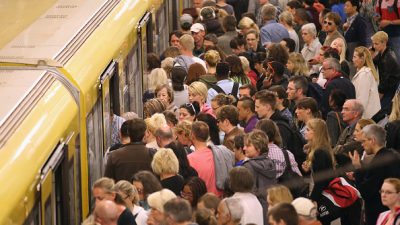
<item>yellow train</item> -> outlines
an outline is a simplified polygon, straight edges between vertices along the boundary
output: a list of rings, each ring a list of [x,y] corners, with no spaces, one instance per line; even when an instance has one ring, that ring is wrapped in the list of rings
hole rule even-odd
[[[90,188],[94,181],[103,175],[103,154],[110,146],[111,131],[110,112],[120,113],[130,111],[142,113],[142,100],[144,72],[146,67],[146,57],[149,52],[161,53],[168,44],[168,35],[171,30],[177,28],[178,15],[182,8],[188,7],[190,1],[174,0],[2,0],[0,7],[0,168],[0,224],[39,224],[48,225],[79,224],[89,213],[92,206]]]

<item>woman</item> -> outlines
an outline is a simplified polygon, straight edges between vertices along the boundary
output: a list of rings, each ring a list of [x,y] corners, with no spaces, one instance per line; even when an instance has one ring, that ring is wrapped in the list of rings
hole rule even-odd
[[[209,127],[209,133],[212,144],[216,145],[220,145],[221,142],[220,141],[219,133],[220,131],[218,127],[216,118],[215,118],[209,114],[203,113],[201,113],[197,115],[196,120],[198,121],[202,121],[207,123]]]
[[[189,178],[189,177],[198,176],[197,172],[194,168],[190,166],[187,156],[189,154],[193,151],[192,150],[185,146],[184,146],[178,142],[173,142],[169,144],[168,143],[168,147],[172,149],[174,154],[177,158],[179,166],[178,174],[185,180]]]
[[[251,19],[248,17],[244,17],[239,21],[238,26],[240,33],[244,36],[249,32],[247,31],[253,30],[258,34],[260,33],[259,29],[255,22]],[[264,51],[265,53],[265,48]]]
[[[304,25],[303,25],[301,29],[301,35],[303,39],[304,43],[304,48],[300,51],[304,58],[307,62],[317,56],[319,52],[319,50],[322,46],[317,37],[316,38],[317,32],[316,28],[313,23],[309,23]]]
[[[144,104],[143,108],[144,107],[143,111],[144,113],[144,118],[149,118],[156,113],[162,113],[166,110],[167,106],[167,104],[166,102],[156,98],[154,98],[149,100]]]
[[[186,84],[189,85],[194,82],[199,80],[199,77],[204,75],[207,73],[203,65],[199,63],[194,63],[190,65],[188,69],[188,75],[186,79]]]
[[[250,63],[248,59],[247,58],[243,56],[239,56],[240,61],[241,59],[242,68],[247,77],[250,79],[251,85],[255,87],[257,82],[258,78],[257,74],[250,68]]]
[[[160,68],[156,68],[152,70],[148,76],[148,85],[147,89],[143,95],[143,101],[144,103],[151,99],[155,97],[154,91],[155,93],[155,88],[159,85],[168,84],[168,78],[166,73],[164,69]]]
[[[220,54],[215,50],[209,50],[205,53],[204,58],[205,63],[206,61],[207,72],[206,74],[199,77],[198,81],[202,82],[206,85],[208,89],[212,87],[211,86],[212,84],[216,84],[217,80],[215,75],[216,73],[216,66],[221,60]]]
[[[305,60],[303,56],[299,53],[290,53],[289,56],[286,66],[290,74],[290,76],[294,76],[298,75],[309,76],[309,69]]]
[[[364,107],[364,111],[363,118],[371,118],[381,109],[380,104],[380,100],[378,90],[378,83],[379,79],[378,74],[373,63],[369,50],[365,47],[358,47],[354,50],[353,61],[354,65],[358,71],[352,79],[352,82],[355,88],[356,92],[356,98],[361,102]]]
[[[115,184],[115,189],[120,195],[124,201],[128,209],[130,209],[132,213],[135,218],[136,224],[141,225],[146,225],[148,216],[146,211],[141,207],[138,205],[139,201],[139,195],[136,189],[132,184],[127,181],[123,180],[121,180]]]
[[[399,217],[400,215],[400,179],[398,178],[389,178],[385,179],[380,191],[381,195],[382,204],[387,207],[389,208],[389,210],[381,213],[379,216],[376,224],[379,225],[392,225],[396,224],[397,225],[400,219]]]
[[[162,187],[168,189],[178,195],[179,195],[183,188],[183,184],[184,180],[183,180],[182,176],[178,175],[179,169],[179,162],[176,156],[172,150],[168,148],[160,148],[155,154],[151,163],[151,166],[154,173],[160,177]]]
[[[234,150],[235,160],[235,167],[240,166],[242,165],[247,158],[246,159],[245,153],[243,149],[244,147],[244,135],[239,135],[235,137],[233,141],[234,143],[233,152]]]
[[[294,25],[294,16],[288,11],[283,11],[279,16],[279,23],[280,23],[288,30],[289,36],[291,39],[295,41],[295,52],[298,53],[299,51],[299,39],[298,35],[294,29],[293,27]]]
[[[221,200],[221,199],[216,196],[215,194],[211,193],[205,193],[199,200],[197,206],[197,210],[204,209],[205,209],[211,212],[211,214],[215,216],[216,215],[218,206]]]
[[[171,88],[168,84],[164,84],[156,87],[155,92],[156,97],[161,100],[162,100],[168,104],[167,110],[174,112],[176,112],[178,108],[177,107],[177,106],[173,104],[174,98],[173,90]]]
[[[290,125],[294,125],[294,119],[292,114],[288,108],[289,104],[288,96],[286,90],[280,85],[276,85],[272,86],[267,90],[272,91],[277,93],[276,102],[276,109],[280,111],[282,115],[283,116],[289,120]]]
[[[150,208],[148,216],[147,225],[161,225],[165,224],[166,219],[167,219],[164,214],[164,206],[168,201],[177,197],[173,192],[167,189],[163,189],[161,190],[153,193],[149,195],[148,200],[148,201]]]
[[[352,147],[354,148],[353,149],[357,151],[362,158],[362,160],[364,163],[368,163],[369,162],[373,159],[374,155],[367,155],[364,150],[362,146],[362,142],[364,139],[362,129],[366,126],[371,124],[375,124],[375,122],[371,119],[359,119],[356,125],[353,133],[354,139],[356,142]],[[351,163],[350,158],[348,162],[349,163]]]
[[[155,135],[156,130],[161,127],[166,126],[167,126],[167,123],[165,117],[162,113],[155,113],[157,114],[153,114],[150,118],[145,119],[145,121],[147,128],[145,132],[145,137],[144,135],[143,141],[146,143],[146,147],[149,148],[158,149],[159,147],[156,140]]]
[[[146,210],[150,209],[149,204],[148,206],[147,198],[149,195],[162,189],[162,185],[152,172],[148,171],[140,171],[133,175],[132,181],[133,187],[134,185],[137,190],[139,195],[139,205],[145,209]]]
[[[237,198],[241,200],[241,204],[243,208],[243,215],[241,219],[241,224],[247,224],[251,223],[258,224],[263,224],[263,210],[262,206],[255,195],[252,192],[254,184],[254,179],[250,171],[247,168],[239,166],[241,167],[236,167],[232,169],[229,173],[229,181],[231,189],[234,193],[232,197]]]
[[[108,200],[113,201],[116,203],[118,212],[118,218],[117,225],[132,225],[132,224],[136,225],[136,222],[134,217],[132,213],[126,206],[124,201],[121,196],[117,193],[115,189],[115,185],[113,180],[109,178],[104,177],[99,179],[94,183],[92,191],[93,193],[93,197],[95,198],[96,202],[97,203],[104,200]],[[98,222],[100,221],[95,221]]]
[[[211,102],[211,106],[213,110],[214,114],[217,114],[217,110],[223,106],[226,105],[230,105],[234,103],[236,99],[232,96],[227,95],[220,93],[213,98]]]
[[[269,208],[271,208],[276,205],[280,203],[290,203],[293,201],[293,197],[290,191],[286,186],[280,185],[276,185],[267,189],[267,200]]]
[[[192,177],[185,181],[183,189],[181,193],[181,197],[187,200],[191,205],[193,209],[196,209],[200,197],[207,193],[207,188],[205,183],[201,178],[197,177]]]
[[[174,95],[174,100],[173,104],[176,106],[180,106],[181,105],[189,102],[188,95],[188,87],[184,82],[187,76],[187,74],[186,70],[182,67],[173,67],[171,70],[171,75],[172,87]]]
[[[307,122],[312,119],[315,118],[319,118],[321,117],[316,100],[313,98],[309,97],[305,97],[305,98],[299,100],[296,105],[296,109],[295,112],[297,117],[299,130],[301,134],[305,137],[306,127]]]
[[[259,33],[258,31],[254,29],[250,29],[245,33],[245,37],[247,49],[248,52],[254,52],[252,53],[259,52],[266,52],[265,48],[262,46],[259,40]]]
[[[248,168],[253,175],[255,179],[255,193],[258,198],[263,206],[264,209],[267,209],[266,194],[265,189],[272,185],[276,183],[276,172],[275,165],[271,158],[268,157],[268,145],[269,141],[268,137],[264,132],[260,130],[254,129],[253,131],[245,135],[245,145],[243,149],[248,160],[245,161],[242,166]]]
[[[196,81],[189,85],[189,102],[192,103],[197,102],[200,107],[200,112],[207,113],[215,117],[215,115],[213,112],[211,107],[206,103],[207,99],[208,91],[207,87],[204,83]]]
[[[389,148],[393,148],[400,152],[400,138],[398,138],[400,135],[400,85],[392,101],[393,105],[392,106],[392,110],[387,124],[385,128],[387,132],[387,142],[386,146]]]
[[[329,172],[333,172],[335,164],[333,153],[330,144],[328,132],[326,124],[323,120],[319,119],[312,119],[307,122],[307,126],[305,134],[305,138],[307,141],[305,148],[307,152],[307,160],[303,163],[302,168],[306,173],[311,172],[311,182],[310,186],[311,190],[310,199],[314,201],[318,201],[322,195],[322,190],[327,187],[329,183],[334,177],[330,176]],[[324,177],[319,176],[321,172],[326,173],[326,176]],[[317,176],[320,179],[316,179]]]
[[[184,104],[179,107],[179,115],[178,120],[181,121],[186,120],[192,122],[194,121],[198,113],[200,113],[200,107],[197,101],[192,103],[188,103]]]
[[[192,121],[188,120],[182,120],[175,126],[174,131],[174,132],[177,137],[177,141],[182,145],[186,147],[190,147],[192,145],[191,141],[190,136],[192,125]]]
[[[347,98],[345,94],[339,89],[337,89],[332,91],[329,97],[329,106],[331,107],[332,111],[330,111],[327,115],[327,117],[326,121],[329,133],[331,144],[332,147],[336,145],[337,142],[339,137],[347,125],[343,120],[342,114],[341,113],[343,106],[343,105]]]
[[[245,84],[249,84],[250,82],[250,81],[249,77],[245,74],[243,70],[241,61],[239,57],[235,55],[231,55],[226,58],[226,61],[229,65],[230,73],[229,75],[230,79],[242,85]]]

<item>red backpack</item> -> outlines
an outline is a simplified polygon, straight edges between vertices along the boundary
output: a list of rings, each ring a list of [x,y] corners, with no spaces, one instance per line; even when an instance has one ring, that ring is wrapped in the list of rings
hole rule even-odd
[[[327,188],[323,190],[322,195],[323,195],[327,198],[336,206],[340,208],[346,208],[350,206],[356,202],[361,196],[359,192],[355,187],[350,184],[342,177],[337,177],[332,180]]]

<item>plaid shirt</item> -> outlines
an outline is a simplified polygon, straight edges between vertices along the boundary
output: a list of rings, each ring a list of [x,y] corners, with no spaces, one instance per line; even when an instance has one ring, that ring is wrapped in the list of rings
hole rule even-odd
[[[273,161],[275,163],[277,174],[276,178],[280,177],[283,173],[285,169],[286,165],[285,158],[283,153],[280,147],[272,143],[269,143],[268,146],[269,150],[268,155]],[[294,156],[290,151],[286,150],[288,153],[291,166],[293,171],[302,176],[302,175],[294,158]]]

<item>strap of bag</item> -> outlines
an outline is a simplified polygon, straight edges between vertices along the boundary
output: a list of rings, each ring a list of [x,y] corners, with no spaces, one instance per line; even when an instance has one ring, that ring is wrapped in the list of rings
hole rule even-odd
[[[335,112],[336,117],[339,125],[340,130],[340,134],[341,134],[343,130],[340,120],[338,113],[339,112]]]
[[[217,93],[221,93],[226,94],[224,90],[219,86],[214,84],[211,84],[211,88],[213,88]]]
[[[239,83],[235,82],[234,83],[234,84],[232,88],[231,95],[232,95],[236,98],[237,98],[239,87]]]
[[[287,152],[288,151],[282,148],[281,149],[281,150],[284,155],[286,167],[285,168],[285,172],[289,171],[293,171],[292,170],[290,162],[289,156]]]

